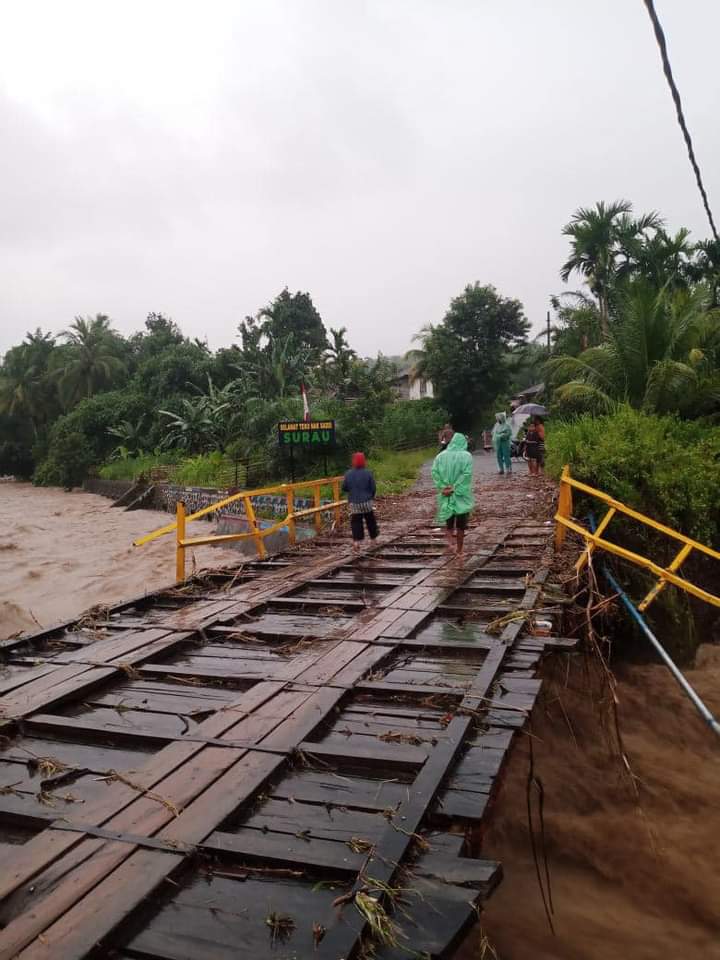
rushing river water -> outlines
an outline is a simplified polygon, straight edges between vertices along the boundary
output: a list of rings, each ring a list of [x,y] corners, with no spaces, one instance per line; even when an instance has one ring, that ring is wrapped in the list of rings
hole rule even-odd
[[[161,512],[142,510],[131,512],[112,508],[110,500],[80,491],[68,493],[56,488],[41,488],[23,483],[0,482],[0,639],[78,615],[95,604],[117,602],[169,584],[174,580],[174,538],[170,535],[139,548],[132,547],[133,539],[170,521],[169,515]],[[194,551],[197,567],[223,566],[240,560],[238,554],[230,548],[201,547]],[[208,524],[199,521],[189,525],[188,534],[199,535],[213,530]],[[188,570],[193,561],[188,556]]]

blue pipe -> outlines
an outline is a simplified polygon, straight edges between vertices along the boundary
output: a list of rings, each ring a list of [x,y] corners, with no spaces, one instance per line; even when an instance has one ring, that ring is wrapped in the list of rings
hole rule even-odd
[[[607,566],[604,562],[601,566],[603,574],[611,586],[619,596],[632,617],[656,650],[665,664],[671,672],[679,685],[691,701],[703,719],[714,733],[720,737],[720,724],[673,661],[658,639],[650,629],[641,613],[635,606],[610,572]],[[591,531],[595,531],[595,523],[592,513],[589,517],[589,524]]]

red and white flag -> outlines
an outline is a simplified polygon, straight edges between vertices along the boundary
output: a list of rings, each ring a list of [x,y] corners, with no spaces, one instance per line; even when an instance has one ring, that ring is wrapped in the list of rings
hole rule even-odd
[[[304,383],[301,383],[301,394],[303,402],[303,422],[309,422],[311,418],[309,406],[306,389]]]

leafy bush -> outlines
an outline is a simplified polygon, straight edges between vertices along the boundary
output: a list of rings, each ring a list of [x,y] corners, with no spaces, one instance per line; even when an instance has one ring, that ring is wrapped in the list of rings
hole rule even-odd
[[[428,398],[420,400],[399,401],[387,407],[380,423],[372,446],[388,449],[424,445],[432,443],[438,430],[449,418],[447,412],[433,399]]]
[[[551,419],[547,425],[547,469],[553,475],[558,477],[564,463],[570,464],[573,476],[592,485],[640,511],[704,543],[718,545],[720,539],[720,428],[707,426],[700,421],[684,421],[672,416],[659,417],[638,412],[622,406],[616,413],[596,418],[584,416],[568,423],[554,424]]]
[[[69,489],[82,483],[94,459],[85,436],[60,420],[53,429],[50,454],[37,469],[32,479],[36,485],[59,486]]]
[[[178,483],[190,486],[223,486],[227,473],[228,459],[218,450],[184,459],[179,463],[173,477]]]
[[[13,441],[0,442],[0,476],[11,475],[25,480],[33,474],[34,462],[30,449],[22,443]]]
[[[46,459],[35,472],[34,481],[42,485],[50,485],[59,482],[64,486],[80,483],[90,467],[103,461],[117,445],[117,438],[108,431],[124,420],[137,421],[144,413],[143,397],[119,391],[98,394],[83,400],[75,406],[71,412],[60,417],[53,426],[50,435]],[[61,481],[51,479],[61,475],[67,479]],[[67,456],[71,458],[71,465],[66,462]]]
[[[170,453],[165,452],[161,453],[145,453],[132,457],[126,457],[113,460],[100,467],[98,474],[102,479],[111,480],[135,480],[142,476],[147,477],[153,469],[173,464],[176,458]]]
[[[564,463],[569,463],[573,475],[645,514],[716,549],[720,543],[720,430],[697,421],[687,422],[671,416],[657,417],[621,407],[615,414],[594,418],[587,415],[566,424],[547,423],[547,470],[558,477]],[[668,589],[649,607],[648,620],[677,662],[691,662],[699,642],[712,635],[714,609],[677,590]],[[667,567],[678,550],[677,541],[626,518],[612,521],[610,539]],[[611,561],[624,586],[636,601],[644,595],[652,583],[651,575],[630,563]],[[712,562],[695,554],[683,566],[683,573],[692,581],[717,594],[717,575]],[[590,508],[601,514],[599,502],[577,498],[574,512],[581,517]],[[638,651],[647,652],[647,642],[637,634],[634,641]],[[633,627],[625,625],[623,649],[627,650]]]

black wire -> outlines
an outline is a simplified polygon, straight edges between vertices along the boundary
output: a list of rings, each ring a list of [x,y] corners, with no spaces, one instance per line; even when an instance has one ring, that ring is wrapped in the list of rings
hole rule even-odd
[[[528,728],[529,750],[529,766],[526,784],[526,806],[530,841],[538,884],[547,920],[552,934],[556,935],[552,917],[554,913],[549,867],[547,856],[544,822],[544,791],[541,780],[535,775],[534,761],[532,725],[529,721]],[[533,786],[537,790],[539,801],[539,819],[542,853],[544,864],[545,883],[541,874],[532,813],[532,790]]]
[[[654,0],[643,0],[652,23],[657,43],[660,50],[664,73],[668,83],[676,109],[677,118],[685,140],[690,161],[694,171],[696,180],[715,241],[720,241],[717,231],[700,171],[695,155],[691,138],[685,120],[679,92],[675,83],[668,55],[666,39],[654,7]]]

